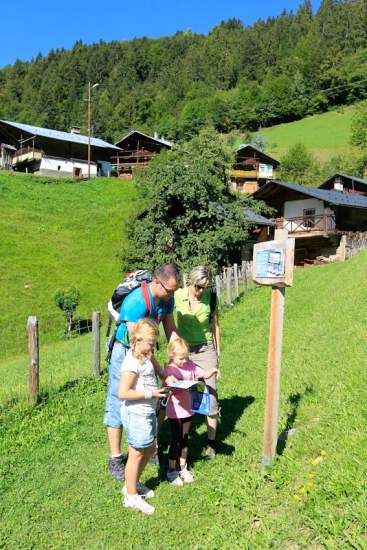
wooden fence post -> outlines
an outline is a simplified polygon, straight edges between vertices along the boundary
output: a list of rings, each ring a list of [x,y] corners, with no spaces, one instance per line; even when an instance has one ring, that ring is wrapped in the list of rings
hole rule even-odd
[[[226,302],[227,306],[230,306],[231,304],[231,282],[232,268],[230,267],[228,267],[226,271]]]
[[[235,298],[237,301],[239,297],[239,293],[238,276],[238,266],[236,262],[233,267],[234,275],[234,280],[235,294]]]
[[[28,340],[29,360],[29,399],[35,403],[37,403],[39,399],[39,330],[37,317],[29,315],[27,323]]]
[[[218,276],[217,274],[215,278],[216,292],[217,296],[218,308],[220,308],[221,289],[221,282],[219,274]]]
[[[101,368],[100,351],[100,312],[93,312],[92,319],[93,348],[93,361],[92,365],[93,375],[97,379],[100,375]]]
[[[248,291],[247,290],[247,263],[244,259],[242,262],[242,276],[244,292]]]

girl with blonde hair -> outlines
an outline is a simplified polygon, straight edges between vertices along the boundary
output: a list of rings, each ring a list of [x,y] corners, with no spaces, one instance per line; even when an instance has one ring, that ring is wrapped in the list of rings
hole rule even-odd
[[[156,410],[157,400],[165,395],[164,390],[158,388],[154,367],[152,361],[152,354],[159,335],[158,324],[151,319],[145,318],[135,323],[130,342],[131,347],[127,353],[121,368],[121,376],[118,393],[119,398],[123,400],[121,407],[121,418],[127,438],[129,449],[128,458],[125,470],[125,484],[123,488],[124,505],[128,508],[132,508],[151,515],[155,509],[144,500],[154,496],[154,492],[138,481],[149,459],[155,450],[157,430],[156,423]]]
[[[194,478],[191,472],[187,470],[188,439],[193,413],[191,409],[191,396],[189,390],[179,390],[175,389],[170,395],[167,401],[166,414],[169,420],[171,432],[171,439],[169,451],[169,468],[167,474],[168,481],[177,486],[193,482]],[[164,371],[164,376],[174,376],[176,380],[195,380],[205,378],[209,378],[217,373],[217,369],[213,368],[205,372],[189,359],[189,347],[182,337],[171,341],[168,345],[168,354],[169,362]]]

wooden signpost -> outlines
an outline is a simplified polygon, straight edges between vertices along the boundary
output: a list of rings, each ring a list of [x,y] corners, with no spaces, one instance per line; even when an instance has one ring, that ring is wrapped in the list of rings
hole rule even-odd
[[[289,239],[287,230],[275,230],[275,240],[256,244],[254,248],[253,267],[253,278],[255,283],[272,287],[269,337],[268,364],[265,410],[263,447],[263,455],[261,463],[261,471],[265,471],[266,467],[272,466],[275,458],[277,441],[280,389],[280,375],[283,333],[284,304],[285,300],[285,287],[290,287],[293,283],[294,249],[295,242],[293,237]]]

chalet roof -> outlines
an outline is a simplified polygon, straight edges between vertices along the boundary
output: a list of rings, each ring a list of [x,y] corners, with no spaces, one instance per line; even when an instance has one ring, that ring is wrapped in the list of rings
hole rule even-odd
[[[266,201],[270,194],[274,195],[277,189],[288,189],[310,197],[318,199],[337,206],[356,208],[367,208],[367,197],[340,191],[333,191],[317,188],[309,188],[301,185],[288,183],[280,180],[271,180],[264,185],[253,194],[254,198]]]
[[[247,220],[256,225],[277,226],[275,222],[249,209],[244,209],[244,215]],[[219,212],[223,214],[227,213],[225,205],[217,202],[210,202],[209,204]]]
[[[84,145],[88,145],[88,136],[78,134],[74,134],[62,131],[54,130],[21,123],[2,120],[0,120],[0,125],[7,125],[18,130],[25,132],[31,135],[38,136],[63,141],[81,144]],[[91,137],[91,146],[96,147],[118,150],[118,147],[101,139]]]
[[[256,147],[249,143],[244,143],[246,144],[241,144],[238,148],[236,153],[242,152],[248,149],[253,151],[251,152],[255,152],[270,163],[276,166],[280,165],[279,161],[262,151]]]
[[[158,138],[150,136],[141,132],[138,130],[132,130],[118,141],[116,142],[116,146],[120,147],[122,145],[124,141],[128,140],[134,137],[145,139],[149,141],[149,142],[153,142],[157,144],[162,145],[168,148],[172,147],[173,143],[169,141],[162,138]]]
[[[251,210],[246,209],[245,211],[245,215],[247,219],[251,222],[255,223],[257,225],[272,226],[276,226],[276,222],[265,217]]]
[[[351,182],[355,182],[361,184],[362,186],[366,186],[366,192],[367,190],[367,180],[351,175],[338,172],[323,182],[319,187],[319,189],[327,188],[332,181],[337,177],[341,177],[350,181]]]

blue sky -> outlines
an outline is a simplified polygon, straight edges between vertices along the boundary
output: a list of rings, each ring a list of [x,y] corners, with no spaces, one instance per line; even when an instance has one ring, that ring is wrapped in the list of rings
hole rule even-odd
[[[46,55],[50,49],[63,47],[69,50],[78,39],[88,44],[102,40],[106,41],[130,39],[134,37],[156,37],[174,34],[178,30],[186,30],[190,28],[194,32],[206,34],[210,29],[221,21],[233,17],[241,19],[245,25],[251,24],[258,19],[279,14],[282,9],[296,10],[302,0],[258,0],[254,2],[247,0],[142,0],[132,1],[118,0],[62,0],[58,2],[51,0],[18,0],[14,3],[7,0],[1,3],[0,14],[1,19],[0,42],[0,67],[14,63],[15,59],[29,60],[40,52]],[[319,5],[321,0],[312,0],[314,11]]]

